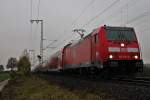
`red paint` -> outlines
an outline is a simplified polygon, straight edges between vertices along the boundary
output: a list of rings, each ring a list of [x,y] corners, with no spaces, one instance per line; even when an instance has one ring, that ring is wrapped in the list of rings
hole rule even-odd
[[[111,60],[130,60],[135,60],[135,58],[134,57],[136,54],[139,58],[137,59],[136,60],[141,60],[140,53],[139,45],[137,39],[136,40],[129,43],[130,42],[122,41],[111,41],[106,38],[106,35],[105,26],[101,26],[103,27],[100,27],[95,30],[87,36],[82,39],[83,40],[78,41],[78,43],[74,44],[70,44],[64,47],[61,52],[57,55],[54,55],[51,59],[49,63],[49,65],[54,66],[58,68],[58,67],[62,69],[63,69],[65,65],[73,65],[80,64],[93,61],[98,61],[102,63],[102,64],[106,61],[110,60],[110,59],[109,60],[109,55],[113,55],[113,57]],[[115,47],[120,48],[121,52],[109,52],[108,49],[110,47]],[[128,53],[127,48],[138,48],[139,52],[129,52]],[[95,39],[96,34],[97,36],[98,41],[95,41],[96,37]],[[121,43],[125,44],[124,45],[124,47],[121,47]]]

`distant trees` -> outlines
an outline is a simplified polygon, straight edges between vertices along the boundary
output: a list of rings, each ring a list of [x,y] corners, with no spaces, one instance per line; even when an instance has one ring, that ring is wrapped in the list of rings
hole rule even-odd
[[[12,57],[8,59],[7,68],[11,68],[11,70],[15,70],[13,69],[17,68],[17,59],[13,57]]]
[[[0,72],[3,71],[4,71],[4,66],[2,65],[0,65]]]
[[[21,75],[26,76],[30,74],[31,68],[31,64],[29,59],[29,55],[26,49],[22,52],[22,54],[19,60],[17,65],[18,67],[18,73]]]
[[[25,76],[29,74],[30,74],[30,70],[31,64],[28,57],[27,56],[23,56],[19,59],[18,64],[18,71],[21,75],[25,75]]]

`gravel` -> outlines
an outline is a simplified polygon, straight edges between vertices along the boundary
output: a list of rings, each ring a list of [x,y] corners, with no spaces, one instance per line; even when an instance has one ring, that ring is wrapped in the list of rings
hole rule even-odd
[[[93,93],[100,96],[102,99],[103,100],[110,100],[110,98],[112,98],[111,100],[150,100],[150,86],[144,86],[132,84],[129,84],[117,82],[113,82],[109,80],[108,81],[100,80],[89,80],[77,77],[66,76],[62,75],[40,75],[40,77],[45,79],[49,81],[50,84],[58,85],[60,87],[65,88],[71,91],[75,92],[77,91],[81,93]]]

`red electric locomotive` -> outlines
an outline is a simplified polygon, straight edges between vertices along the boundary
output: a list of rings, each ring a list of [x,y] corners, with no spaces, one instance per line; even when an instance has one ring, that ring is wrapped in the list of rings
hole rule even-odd
[[[130,27],[117,27],[103,26],[96,29],[88,35],[76,43],[69,44],[65,46],[59,54],[60,55],[56,55],[57,61],[59,58],[59,64],[55,64],[57,65],[57,69],[66,70],[70,70],[79,71],[80,73],[95,72],[93,73],[107,72],[112,73],[110,72],[122,74],[123,73],[129,74],[131,73],[142,72],[143,68],[143,62],[141,56],[140,48],[139,45],[134,29]]]

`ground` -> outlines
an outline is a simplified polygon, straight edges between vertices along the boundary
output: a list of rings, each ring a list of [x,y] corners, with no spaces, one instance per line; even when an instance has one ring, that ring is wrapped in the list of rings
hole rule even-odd
[[[9,81],[9,85],[7,85],[3,91],[2,96],[2,100],[100,100],[102,99],[98,96],[94,94],[90,93],[84,93],[80,94],[81,91],[75,91],[73,92],[67,89],[60,87],[57,85],[50,84],[49,82],[35,75],[31,75],[30,77],[24,77],[24,78],[13,81]]]
[[[15,77],[17,78],[10,79],[9,83],[4,89],[1,94],[0,99],[1,100],[150,100],[150,86],[142,86],[126,84],[119,83],[108,81],[91,81],[79,78],[80,77],[62,76],[58,75],[40,74],[31,74],[31,75],[24,77],[25,76],[19,77],[21,76]],[[144,68],[144,73],[146,76],[149,75],[150,71],[148,68]]]
[[[143,72],[144,76],[150,76],[150,66],[147,66],[143,68]]]

